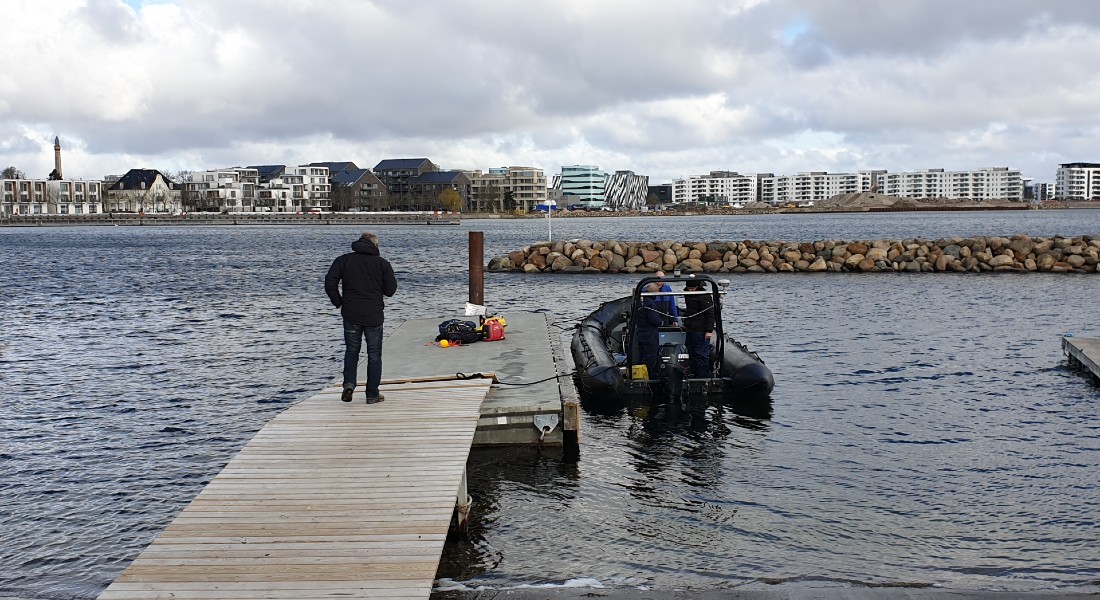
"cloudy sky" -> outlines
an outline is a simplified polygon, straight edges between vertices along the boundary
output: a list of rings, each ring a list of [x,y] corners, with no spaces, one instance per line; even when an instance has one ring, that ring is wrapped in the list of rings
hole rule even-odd
[[[595,164],[607,171],[630,169],[659,183],[716,170],[785,174],[819,171],[1015,168],[1038,181],[1052,181],[1059,162],[1100,161],[1100,1],[1090,0],[180,0],[3,0],[5,25],[0,40],[0,166],[14,165],[31,177],[45,177],[53,167],[53,136],[63,141],[65,177],[92,179],[142,166],[174,171],[261,164],[348,160],[369,168],[383,158],[428,157],[445,168],[478,169],[512,165],[537,166],[555,175],[563,164]]]

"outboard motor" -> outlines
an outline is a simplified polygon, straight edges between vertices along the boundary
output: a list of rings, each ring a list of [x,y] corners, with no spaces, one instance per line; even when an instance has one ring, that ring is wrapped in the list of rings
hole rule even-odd
[[[681,398],[684,392],[684,382],[690,375],[689,361],[689,355],[683,343],[663,343],[659,349],[659,365],[660,377],[663,383],[669,400],[676,400]]]

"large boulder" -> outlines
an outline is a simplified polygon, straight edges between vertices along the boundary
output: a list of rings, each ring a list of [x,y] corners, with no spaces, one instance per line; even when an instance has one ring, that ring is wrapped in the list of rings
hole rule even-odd
[[[1032,252],[1034,244],[1029,236],[1025,235],[1014,235],[1010,240],[1008,246],[1013,251],[1015,256],[1021,257],[1025,257]]]
[[[573,266],[573,262],[569,259],[564,256],[559,256],[553,260],[550,267],[551,271],[555,272],[559,272]]]
[[[866,252],[866,258],[867,258],[873,261],[888,260],[888,249],[879,247],[873,247]]]

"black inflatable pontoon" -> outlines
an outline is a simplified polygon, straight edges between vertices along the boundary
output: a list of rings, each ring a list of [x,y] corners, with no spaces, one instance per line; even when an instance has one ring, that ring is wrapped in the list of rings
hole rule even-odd
[[[595,402],[651,398],[678,398],[707,397],[725,401],[757,401],[769,398],[774,383],[772,374],[759,357],[731,337],[726,337],[722,329],[721,302],[724,287],[707,275],[698,274],[684,277],[647,277],[637,284],[632,296],[604,303],[580,323],[573,335],[571,350],[576,366],[578,386],[583,400]],[[690,294],[711,294],[715,311],[715,327],[712,343],[709,377],[691,377],[687,368],[686,335],[681,326],[663,326],[659,328],[659,361],[655,374],[635,367],[642,364],[637,346],[629,333],[635,330],[634,318],[642,308],[645,296],[663,295],[679,298]],[[646,285],[654,282],[669,285],[673,292],[643,292]],[[707,289],[700,291],[683,290],[685,283],[692,280],[707,281]]]

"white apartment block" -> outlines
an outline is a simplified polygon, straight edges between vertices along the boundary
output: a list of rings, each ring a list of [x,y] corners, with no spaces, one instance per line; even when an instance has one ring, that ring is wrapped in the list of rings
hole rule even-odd
[[[673,203],[681,203],[714,202],[728,205],[754,203],[759,196],[759,187],[760,177],[755,175],[744,175],[729,171],[713,171],[709,174],[679,179],[672,181]]]
[[[859,175],[847,173],[805,172],[794,175],[778,176],[769,176],[774,182],[774,190],[770,196],[761,196],[760,201],[775,205],[784,205],[789,204],[804,205],[826,199],[838,194],[847,194],[859,192],[860,180]]]
[[[256,206],[267,208],[274,212],[303,212],[313,208],[328,209],[331,205],[331,186],[328,167],[303,165],[294,167],[290,166],[284,168],[281,173],[273,177],[269,181],[258,183],[256,189]]]
[[[708,174],[672,181],[674,203],[695,202],[714,202],[744,205],[753,202],[763,202],[774,205],[803,205],[824,200],[840,194],[852,194],[874,190],[885,195],[923,199],[943,197],[966,200],[1022,200],[1024,195],[1024,181],[1019,171],[1006,168],[987,168],[974,171],[945,172],[942,168],[903,173],[890,173],[884,170],[864,170],[854,173],[805,172],[794,175],[744,174],[728,171],[715,171]]]
[[[948,172],[941,169],[929,169],[921,171],[902,173],[886,173],[881,178],[879,192],[887,195],[920,199],[946,198],[959,200],[982,201],[999,200],[1022,201],[1024,196],[1024,182],[1020,171],[1003,168],[985,168],[975,171],[956,171]]]
[[[183,183],[190,205],[211,208],[229,212],[252,211],[257,207],[257,189],[259,182],[258,169],[235,167],[210,171],[193,172],[188,180]]]
[[[615,210],[639,210],[645,206],[648,193],[648,188],[649,177],[645,175],[638,175],[629,170],[620,170],[609,176],[605,186],[605,205]]]
[[[94,214],[103,212],[102,197],[103,183],[99,181],[31,179],[1,179],[0,184],[0,214],[9,215],[32,215],[55,214],[69,215]]]
[[[1100,200],[1100,163],[1066,163],[1060,165],[1056,174],[1054,195],[1056,199],[1069,200]]]

